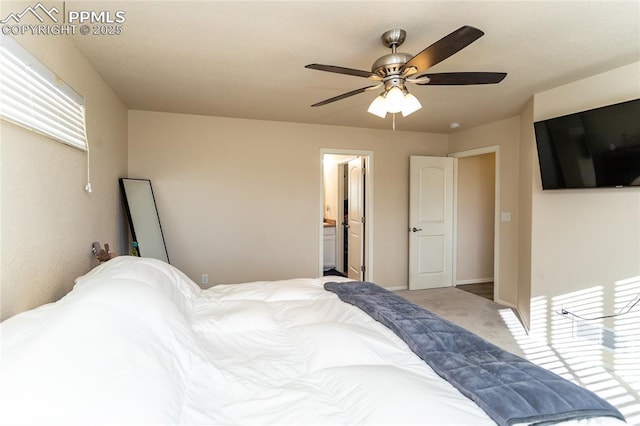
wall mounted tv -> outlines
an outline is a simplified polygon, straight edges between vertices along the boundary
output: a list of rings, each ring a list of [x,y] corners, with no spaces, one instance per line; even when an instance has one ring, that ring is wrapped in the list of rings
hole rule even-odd
[[[561,189],[640,186],[640,99],[630,101],[536,122],[534,124],[543,189]]]

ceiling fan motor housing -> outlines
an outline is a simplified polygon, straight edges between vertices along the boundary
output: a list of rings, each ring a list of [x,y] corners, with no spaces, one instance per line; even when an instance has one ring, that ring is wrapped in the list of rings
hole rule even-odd
[[[387,54],[377,59],[372,66],[372,73],[376,74],[384,79],[391,76],[400,76],[402,72],[402,66],[414,56],[407,53],[397,52],[395,53]]]
[[[406,38],[406,30],[396,28],[388,30],[381,35],[381,40],[384,46],[392,49],[392,53],[382,56],[375,61],[372,66],[372,72],[382,78],[385,83],[387,78],[393,78],[393,77],[402,75],[402,66],[410,60],[414,56],[407,53],[397,52],[396,48],[403,44]]]

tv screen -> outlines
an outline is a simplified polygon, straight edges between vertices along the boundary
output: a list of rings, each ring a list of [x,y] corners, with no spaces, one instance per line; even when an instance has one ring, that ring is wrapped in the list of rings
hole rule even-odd
[[[640,99],[630,101],[536,122],[534,124],[543,189],[560,189],[640,186]]]

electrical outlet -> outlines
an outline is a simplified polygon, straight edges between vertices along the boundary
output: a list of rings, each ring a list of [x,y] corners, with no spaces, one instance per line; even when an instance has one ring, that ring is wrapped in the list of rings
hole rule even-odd
[[[201,277],[201,283],[204,284],[208,284],[209,282],[209,278],[208,274],[202,274]]]

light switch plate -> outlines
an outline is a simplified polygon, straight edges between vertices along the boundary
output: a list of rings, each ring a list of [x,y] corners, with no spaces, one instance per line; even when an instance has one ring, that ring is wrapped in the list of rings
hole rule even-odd
[[[511,220],[511,213],[509,212],[501,212],[501,221],[504,222],[510,222]]]

